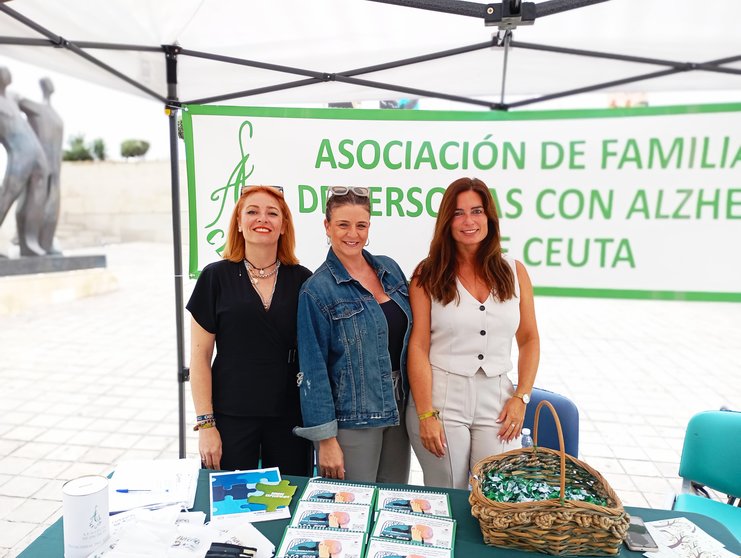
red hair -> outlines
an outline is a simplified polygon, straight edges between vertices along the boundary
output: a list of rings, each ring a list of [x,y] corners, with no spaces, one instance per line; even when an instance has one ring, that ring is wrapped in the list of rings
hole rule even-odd
[[[254,194],[262,192],[267,194],[274,198],[282,215],[284,226],[284,232],[279,236],[277,251],[277,257],[282,265],[294,265],[300,263],[295,254],[295,232],[290,209],[286,203],[282,192],[272,186],[254,186],[244,190],[236,204],[230,219],[225,248],[223,254],[223,258],[235,262],[242,262],[245,258],[245,243],[243,235],[239,230],[239,215],[248,197]]]

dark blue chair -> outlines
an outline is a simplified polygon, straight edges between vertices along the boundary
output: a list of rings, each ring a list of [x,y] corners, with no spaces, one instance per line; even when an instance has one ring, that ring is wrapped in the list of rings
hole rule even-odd
[[[533,388],[530,402],[527,406],[524,422],[524,427],[529,428],[534,438],[534,417],[537,406],[541,401],[546,400],[551,403],[556,410],[561,424],[564,440],[565,452],[574,457],[578,457],[579,437],[579,412],[573,401],[562,395],[540,388]],[[540,413],[538,433],[538,446],[559,450],[558,432],[553,418],[550,409],[543,408]]]

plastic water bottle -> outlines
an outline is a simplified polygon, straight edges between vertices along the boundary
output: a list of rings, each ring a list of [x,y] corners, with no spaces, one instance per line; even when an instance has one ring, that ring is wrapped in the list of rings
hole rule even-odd
[[[521,444],[523,448],[532,447],[533,445],[533,438],[532,440],[530,429],[526,428],[523,428],[522,431]]]

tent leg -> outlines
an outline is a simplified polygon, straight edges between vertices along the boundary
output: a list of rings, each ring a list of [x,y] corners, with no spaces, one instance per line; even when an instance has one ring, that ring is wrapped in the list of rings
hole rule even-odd
[[[177,354],[178,404],[179,443],[179,457],[184,458],[186,453],[185,426],[185,383],[188,379],[188,371],[184,365],[184,316],[183,293],[182,258],[182,244],[180,206],[179,171],[177,124],[177,109],[168,108],[170,144],[171,180],[172,222],[173,226],[173,244],[176,320]]]
[[[171,190],[175,294],[178,396],[179,458],[185,458],[186,454],[185,405],[185,384],[189,379],[189,371],[184,364],[184,317],[182,263],[182,245],[179,178],[179,159],[177,119],[179,103],[177,101],[177,58],[181,48],[176,45],[162,45],[165,56],[168,102],[165,112],[169,119],[169,132],[171,175]]]
[[[502,76],[501,91],[500,104],[505,107],[505,93],[506,81],[508,65],[508,54],[511,41],[512,34],[512,30],[505,31],[502,43],[504,47],[504,51],[502,71]]]

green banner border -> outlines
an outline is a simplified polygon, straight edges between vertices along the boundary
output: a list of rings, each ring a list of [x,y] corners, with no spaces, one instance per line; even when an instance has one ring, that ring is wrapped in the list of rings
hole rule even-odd
[[[195,197],[195,170],[192,115],[237,116],[314,119],[398,121],[493,121],[562,120],[702,114],[741,112],[741,103],[717,103],[719,104],[677,105],[656,107],[544,110],[505,112],[501,111],[412,111],[388,109],[379,109],[268,107],[213,105],[183,105],[182,117],[184,134],[189,201],[189,278],[197,278],[199,274],[198,263],[197,224]],[[534,294],[541,296],[645,300],[663,300],[741,303],[741,292],[675,291],[593,288],[534,286]]]
[[[243,116],[280,118],[301,118],[347,120],[412,121],[504,121],[611,118],[720,113],[741,111],[741,103],[719,103],[696,105],[678,105],[651,107],[543,110],[504,112],[506,111],[457,111],[378,109],[269,107],[214,105],[183,105],[184,114],[202,115]]]
[[[533,289],[535,294],[541,296],[588,298],[599,298],[645,300],[695,301],[710,302],[741,302],[741,293],[725,292],[679,291],[661,291],[626,289],[611,289],[534,286]]]
[[[197,278],[200,272],[197,268],[198,264],[198,251],[197,232],[198,228],[195,183],[195,157],[193,141],[193,131],[191,115],[192,111],[182,111],[183,134],[185,146],[186,166],[186,171],[188,187],[188,210],[189,232],[188,236],[189,242],[189,275],[190,279]]]

